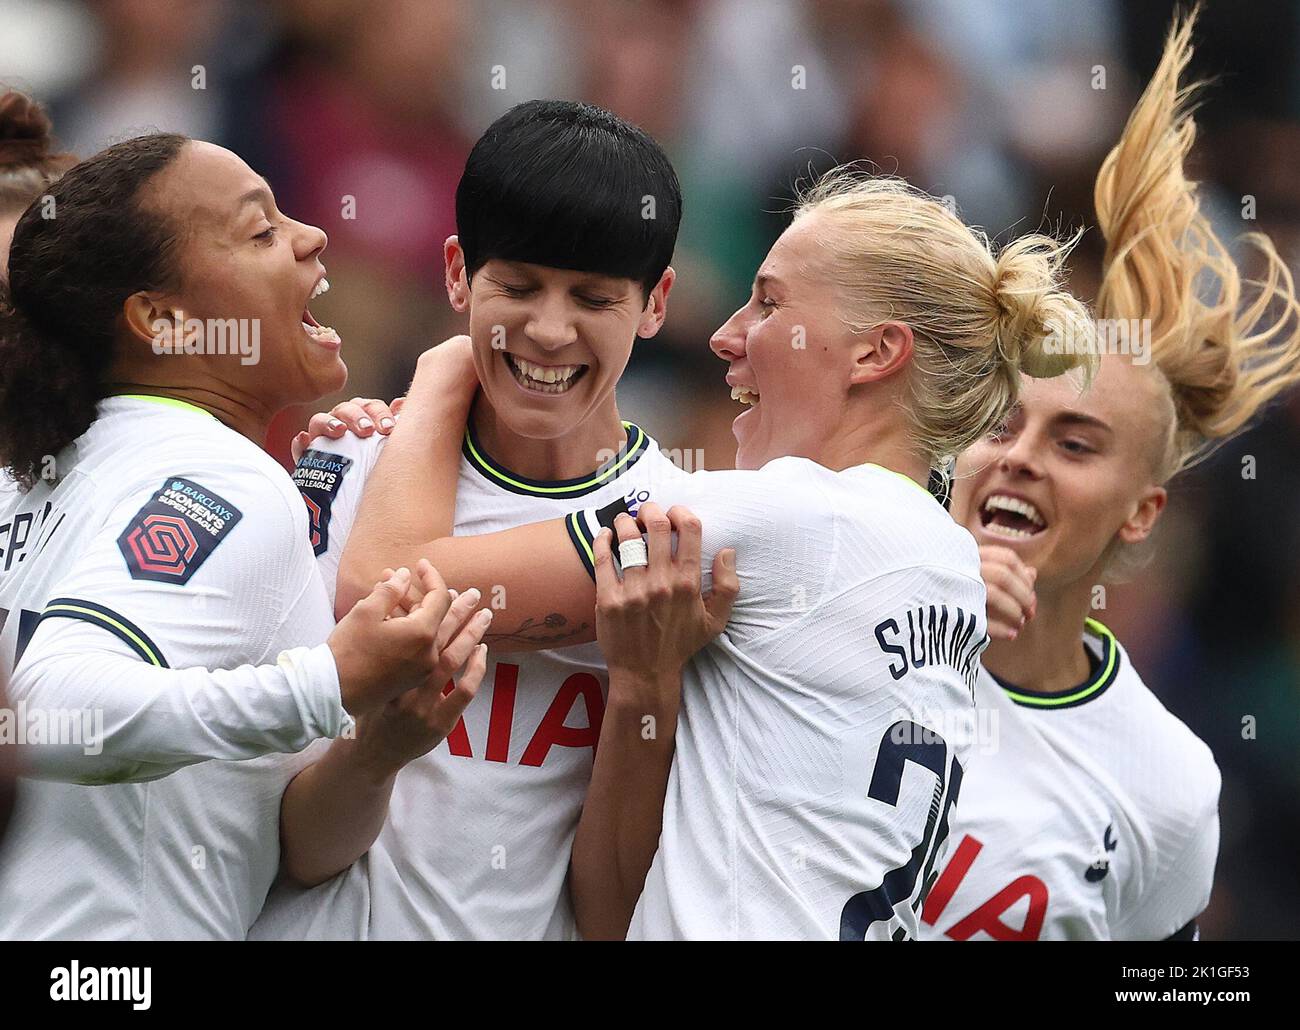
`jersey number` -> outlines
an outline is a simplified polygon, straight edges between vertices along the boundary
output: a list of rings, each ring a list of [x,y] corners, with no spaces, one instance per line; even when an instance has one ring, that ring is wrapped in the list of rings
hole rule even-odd
[[[882,738],[867,797],[897,807],[904,767],[909,761],[930,771],[937,779],[920,843],[913,850],[907,863],[886,873],[879,887],[853,895],[841,910],[840,941],[863,941],[872,924],[893,919],[895,904],[910,901],[913,910],[920,909],[933,882],[932,872],[938,848],[948,837],[948,814],[959,793],[963,769],[954,755],[945,778],[948,753],[946,741],[938,734],[910,721],[900,720],[889,727]],[[923,887],[916,898],[912,898],[919,877]],[[900,928],[894,933],[895,940],[905,936],[905,930]],[[950,786],[945,801],[943,797],[946,784]]]

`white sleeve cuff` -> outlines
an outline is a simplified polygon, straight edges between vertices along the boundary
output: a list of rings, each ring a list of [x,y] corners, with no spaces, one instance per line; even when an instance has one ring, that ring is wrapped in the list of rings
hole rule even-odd
[[[278,656],[277,663],[284,671],[298,705],[309,740],[319,737],[334,738],[352,731],[355,725],[353,718],[343,707],[336,664],[328,644],[323,643],[311,648],[303,647],[286,650]]]

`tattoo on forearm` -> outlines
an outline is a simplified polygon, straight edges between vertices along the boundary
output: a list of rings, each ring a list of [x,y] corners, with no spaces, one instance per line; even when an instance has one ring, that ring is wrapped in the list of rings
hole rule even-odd
[[[484,639],[489,644],[493,641],[512,641],[553,646],[564,646],[564,642],[569,641],[590,629],[590,624],[584,622],[572,627],[561,613],[550,613],[540,620],[528,616],[515,630],[502,630],[485,634]]]

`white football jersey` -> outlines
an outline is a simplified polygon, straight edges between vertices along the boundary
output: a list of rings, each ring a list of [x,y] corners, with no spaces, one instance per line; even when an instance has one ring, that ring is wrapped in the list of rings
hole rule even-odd
[[[870,464],[835,473],[804,458],[786,457],[753,471],[696,472],[649,496],[660,505],[685,504],[703,521],[705,569],[720,548],[734,545],[741,590],[726,631],[688,665],[659,846],[630,927],[630,939],[857,939],[914,938],[925,885],[946,843],[948,818],[974,738],[973,680],[987,640],[984,591],[976,543],[925,489],[905,477]],[[586,549],[610,515],[588,510],[574,516]]]
[[[336,669],[323,642],[332,626],[328,600],[306,536],[307,516],[287,474],[262,450],[196,407],[162,400],[113,397],[102,401],[96,422],[55,460],[61,478],[21,494],[8,478],[0,492],[0,674],[10,681],[10,739],[28,737],[15,820],[0,852],[0,938],[243,938],[261,906],[279,865],[279,800],[297,758],[286,754],[349,723],[341,707]]]
[[[398,773],[386,823],[372,849],[347,871],[308,891],[278,884],[253,932],[255,938],[470,939],[571,939],[576,931],[566,884],[571,846],[589,780],[609,686],[600,647],[591,643],[562,649],[490,655],[481,688],[448,738]],[[685,476],[641,429],[626,422],[627,445],[591,475],[565,482],[541,482],[520,477],[485,454],[473,433],[467,433],[458,486],[455,533],[479,535],[564,516],[581,504],[605,505],[665,478]],[[337,442],[319,437],[303,455],[295,475],[313,518],[313,539],[330,588],[366,482],[383,448],[384,437],[358,439],[350,434]],[[572,628],[554,624],[557,645],[572,635]],[[509,599],[484,596],[484,605],[491,605]]]
[[[1210,750],[1150,692],[1111,633],[1092,619],[1084,639],[1094,669],[1088,680],[1070,692],[1048,695],[1016,688],[982,669],[976,689],[981,713],[994,712],[990,745],[976,753],[964,782],[953,825],[954,848],[923,909],[922,937],[939,940],[1159,940],[1183,930],[1204,910],[1210,895],[1219,838],[1217,807],[1221,779]]]

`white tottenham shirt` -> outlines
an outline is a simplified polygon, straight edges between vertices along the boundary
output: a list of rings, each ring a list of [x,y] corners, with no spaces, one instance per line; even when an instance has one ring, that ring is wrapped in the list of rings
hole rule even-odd
[[[607,671],[599,647],[593,643],[559,649],[494,655],[491,651],[481,688],[448,738],[398,773],[385,825],[370,851],[345,872],[308,891],[277,885],[252,936],[265,939],[573,939],[575,927],[566,881],[572,842],[589,781],[608,689]],[[513,473],[484,452],[473,433],[467,432],[459,478],[454,533],[479,535],[564,516],[580,503],[602,505],[645,490],[650,483],[685,476],[640,428],[625,422],[626,444],[594,473],[569,481],[536,482]],[[360,439],[350,435],[337,441],[318,437],[300,460],[295,476],[313,519],[313,539],[327,584],[333,590],[340,556],[353,525],[365,483],[382,452],[384,437]],[[574,626],[547,625],[559,644],[572,635]],[[483,598],[489,608],[506,603],[497,620],[509,615],[508,598]]]
[[[12,739],[27,739],[17,813],[0,853],[0,938],[110,939],[243,938],[263,903],[279,864],[279,798],[300,757],[288,754],[351,723],[340,705],[337,672],[324,641],[332,625],[328,599],[306,538],[307,516],[287,474],[260,449],[197,407],[153,398],[112,397],[101,402],[95,423],[56,459],[57,483],[41,482],[24,494],[6,476],[0,490],[0,675],[9,681]]]
[[[976,543],[926,490],[905,477],[871,464],[834,472],[803,458],[787,456],[754,471],[701,472],[666,483],[649,497],[664,507],[685,504],[703,521],[705,569],[720,548],[734,545],[741,592],[725,632],[688,664],[659,846],[629,930],[632,939],[901,939],[914,937],[925,887],[946,844],[950,807],[956,799],[974,732],[973,685],[986,642],[985,597]],[[611,513],[587,510],[572,516],[583,554]]]
[[[1209,748],[1161,704],[1134,670],[1121,646],[1101,623],[1089,619],[1084,640],[1094,670],[1086,682],[1066,693],[1048,694],[1019,689],[981,669],[976,698],[991,738],[972,759],[953,826],[954,848],[923,909],[922,937],[937,940],[1160,940],[1185,929],[1203,911],[1209,899],[1219,839],[1217,807],[1221,778]]]

